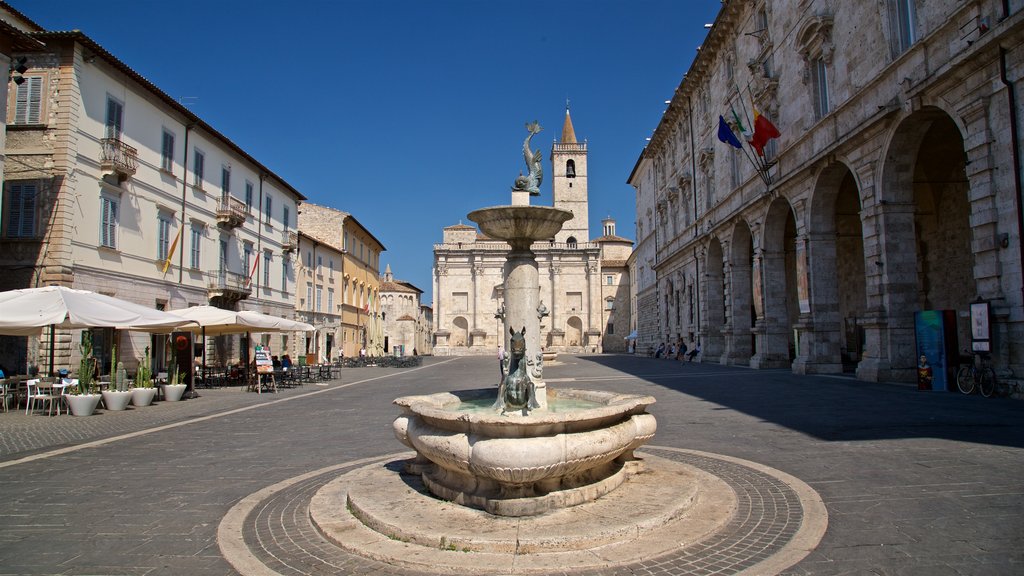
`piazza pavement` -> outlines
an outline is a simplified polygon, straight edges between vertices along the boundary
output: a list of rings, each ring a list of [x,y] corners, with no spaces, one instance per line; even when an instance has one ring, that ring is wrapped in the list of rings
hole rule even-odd
[[[351,368],[334,381],[258,395],[231,388],[200,390],[200,398],[84,417],[27,415],[21,410],[0,414],[0,574],[49,575],[426,574],[345,553],[309,526],[308,504],[314,492],[343,472],[370,463],[390,463],[408,451],[394,437],[390,424],[399,411],[390,401],[404,395],[495,386],[498,376],[497,360],[483,357],[427,357],[418,369]],[[746,532],[690,549],[641,562],[579,571],[596,575],[736,573],[747,567],[734,553],[741,542],[754,542],[768,554],[793,532],[793,522],[822,522],[824,537],[783,574],[990,575],[1024,573],[1024,423],[1019,400],[919,391],[905,384],[865,382],[839,376],[799,376],[785,370],[761,370],[618,355],[563,356],[544,370],[548,385],[650,394],[658,400],[649,410],[658,418],[658,435],[640,451],[712,468],[740,493],[748,492],[759,521]],[[796,478],[817,493],[827,512],[814,518],[787,499],[787,488],[745,462]],[[229,521],[237,521],[238,536],[225,537]]]

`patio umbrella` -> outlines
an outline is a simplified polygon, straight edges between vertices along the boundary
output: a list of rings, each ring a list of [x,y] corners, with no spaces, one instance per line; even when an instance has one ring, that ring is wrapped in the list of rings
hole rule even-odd
[[[154,332],[168,332],[190,322],[179,317],[127,301],[89,291],[73,289],[61,286],[38,287],[0,292],[0,335],[35,335],[45,326],[69,329],[103,327]],[[50,373],[53,371],[53,331],[51,328],[51,343]]]
[[[254,332],[276,332],[313,331],[314,327],[310,324],[252,311],[233,311],[205,305],[168,311],[172,314],[197,323],[183,328],[201,334],[203,339],[203,365],[206,365],[206,352],[205,339],[207,335],[219,335]]]

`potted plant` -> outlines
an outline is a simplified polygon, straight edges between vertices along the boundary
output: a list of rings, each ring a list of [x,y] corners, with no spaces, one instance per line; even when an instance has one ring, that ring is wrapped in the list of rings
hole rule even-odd
[[[153,401],[156,391],[152,382],[152,374],[149,362],[149,348],[148,345],[145,349],[144,357],[140,359],[133,386],[131,393],[132,405],[138,407],[149,406]]]
[[[78,373],[78,387],[67,396],[67,400],[71,413],[76,416],[88,416],[93,414],[101,398],[100,394],[95,393],[93,378],[96,362],[92,355],[92,349],[91,334],[85,330],[82,335],[82,341],[80,345],[81,358]]]
[[[131,400],[132,395],[129,389],[125,370],[122,363],[117,360],[117,348],[115,344],[112,349],[112,356],[111,363],[116,369],[108,390],[101,391],[104,406],[107,410],[118,411],[126,409]]]
[[[169,377],[168,383],[162,386],[165,401],[179,401],[182,397],[186,388],[184,381],[186,374],[178,372],[175,364]]]

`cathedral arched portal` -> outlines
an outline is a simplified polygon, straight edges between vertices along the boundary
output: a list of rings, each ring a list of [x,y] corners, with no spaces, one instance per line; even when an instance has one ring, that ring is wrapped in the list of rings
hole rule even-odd
[[[569,351],[579,351],[584,344],[583,337],[583,327],[582,320],[577,316],[572,316],[566,321],[565,337],[565,341]]]
[[[453,347],[465,347],[469,346],[469,324],[467,319],[462,316],[457,316],[452,322],[452,327],[450,339],[451,345]]]
[[[970,344],[970,336],[967,312],[978,291],[974,276],[974,253],[971,243],[971,214],[982,212],[971,205],[973,201],[983,208],[992,198],[980,195],[972,201],[966,171],[964,140],[959,128],[946,112],[934,107],[925,107],[904,119],[896,129],[885,156],[874,224],[880,231],[879,256],[866,264],[869,285],[874,281],[879,285],[878,296],[868,302],[868,309],[879,311],[865,333],[865,355],[858,367],[858,376],[865,379],[913,380],[916,368],[917,352],[914,325],[914,312],[921,310],[954,310],[957,326],[951,330],[957,334],[960,349]]]

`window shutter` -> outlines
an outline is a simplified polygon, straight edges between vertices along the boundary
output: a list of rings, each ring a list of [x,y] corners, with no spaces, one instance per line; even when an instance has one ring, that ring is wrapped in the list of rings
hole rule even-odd
[[[7,233],[8,237],[20,237],[22,224],[22,200],[23,190],[22,185],[12,184],[9,188],[9,204],[7,228]]]
[[[42,77],[27,77],[22,84],[17,86],[15,101],[15,113],[14,124],[39,124],[41,120],[42,96]]]
[[[19,235],[23,237],[31,237],[35,235],[35,226],[36,204],[37,188],[35,184],[25,184],[21,186],[21,225]]]

